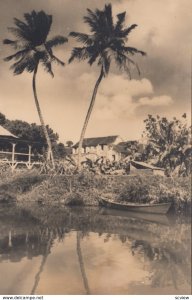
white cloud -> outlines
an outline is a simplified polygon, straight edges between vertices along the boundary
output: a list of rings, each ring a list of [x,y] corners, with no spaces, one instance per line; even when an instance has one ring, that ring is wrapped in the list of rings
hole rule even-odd
[[[161,106],[168,106],[172,104],[173,102],[173,101],[171,97],[166,95],[161,95],[163,96],[151,97],[152,98],[146,97],[140,98],[138,103],[141,105],[154,106],[156,107]]]
[[[100,120],[117,120],[121,121],[129,118],[135,118],[136,114],[136,109],[144,106],[151,107],[162,107],[170,105],[174,102],[171,97],[166,95],[154,96],[153,87],[151,83],[148,79],[143,78],[142,80],[127,80],[126,77],[115,75],[111,75],[106,79],[104,80],[102,84],[98,93],[94,110],[93,115],[94,118]]]

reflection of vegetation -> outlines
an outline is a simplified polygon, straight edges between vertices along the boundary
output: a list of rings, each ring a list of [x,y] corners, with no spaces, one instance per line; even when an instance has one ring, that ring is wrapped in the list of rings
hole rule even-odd
[[[87,278],[85,270],[83,258],[81,248],[80,240],[81,238],[80,234],[81,234],[78,230],[77,232],[77,252],[80,268],[82,276],[84,287],[86,291],[86,294],[90,295],[90,291]]]
[[[42,255],[42,259],[39,268],[35,277],[31,294],[35,293],[52,245],[55,238],[62,242],[65,237],[65,234],[73,230],[77,231],[77,242],[76,247],[83,282],[86,293],[90,294],[88,280],[86,275],[81,246],[81,239],[93,232],[98,233],[98,237],[102,237],[102,241],[106,243],[115,238],[124,243],[124,247],[128,246],[137,259],[143,255],[150,275],[150,282],[153,287],[163,287],[171,285],[176,288],[185,283],[190,284],[190,252],[189,247],[191,239],[190,224],[186,224],[182,219],[178,219],[170,224],[168,217],[166,223],[162,225],[153,221],[142,219],[138,214],[121,213],[115,214],[115,211],[96,208],[68,208],[48,207],[44,206],[44,216],[37,206],[33,212],[33,216],[26,224],[26,216],[21,213],[18,219],[18,210],[16,215],[11,214],[10,222],[8,218],[8,213],[5,214],[6,218],[0,217],[0,228],[6,229],[6,234],[0,229],[0,261],[9,260],[12,262],[20,262],[22,258],[26,257],[30,259]]]
[[[190,260],[190,254],[189,247],[190,241],[187,237],[191,233],[187,232],[189,227],[185,227],[186,231],[181,233],[183,225],[178,227],[178,231],[173,230],[169,230],[168,234],[164,234],[156,243],[151,243],[147,241],[143,240],[134,240],[131,247],[133,255],[143,254],[144,258],[149,262],[148,269],[149,267],[151,286],[154,287],[163,287],[171,285],[176,289],[178,289],[178,286],[186,282],[190,285],[191,283],[190,279],[191,275]]]

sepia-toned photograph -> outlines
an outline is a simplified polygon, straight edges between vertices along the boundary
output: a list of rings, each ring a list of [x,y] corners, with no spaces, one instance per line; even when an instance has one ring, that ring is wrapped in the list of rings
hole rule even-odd
[[[134,295],[141,296],[173,295],[188,296],[192,295],[191,240],[191,184],[192,162],[191,111],[192,77],[192,0],[0,0],[0,298],[5,299],[42,299],[47,296],[72,295]]]

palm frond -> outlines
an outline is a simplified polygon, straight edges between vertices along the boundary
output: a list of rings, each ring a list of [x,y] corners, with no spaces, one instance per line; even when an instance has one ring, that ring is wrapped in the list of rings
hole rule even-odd
[[[40,44],[45,42],[49,33],[52,23],[52,16],[47,14],[43,11],[41,11],[37,13],[35,18],[34,19],[35,29],[36,27],[35,33],[38,34],[38,38],[40,42]],[[40,31],[37,30],[41,29],[40,30]],[[34,15],[35,17],[35,14]]]
[[[43,61],[42,63],[44,67],[44,70],[48,73],[53,77],[54,77],[54,72],[53,74],[51,62],[47,61]]]
[[[129,67],[127,65],[127,59],[126,55],[123,54],[123,53],[119,51],[115,51],[114,53],[115,59],[115,61],[120,70],[124,70],[128,75],[130,80],[131,80],[131,73]]]
[[[95,62],[100,55],[99,50],[98,52],[97,47],[95,50],[93,46],[92,49],[90,49],[91,47],[89,49],[89,58],[88,63],[91,65]]]
[[[132,24],[131,26],[121,31],[120,36],[125,38],[126,37],[127,37],[132,30],[138,26],[137,24]]]
[[[88,14],[89,15],[84,17],[85,23],[88,17],[89,19],[87,20],[90,20],[95,23],[98,21],[98,11],[97,9],[94,13],[91,9],[87,9]]]
[[[17,27],[22,31],[25,32],[25,31],[29,31],[29,26],[28,28],[27,24],[20,20],[16,18],[14,18],[14,22]]]
[[[38,62],[34,57],[35,56],[28,56],[30,55],[26,56],[22,58],[17,62],[12,65],[11,68],[13,71],[14,75],[18,75],[22,74],[25,70],[30,73],[33,72]]]
[[[140,74],[140,70],[138,64],[128,57],[127,56],[127,60],[128,64],[132,64],[136,69],[138,73],[139,77],[141,73]]]
[[[17,41],[8,39],[4,39],[3,42],[3,44],[10,45],[16,46],[14,45],[18,42]]]
[[[61,45],[69,41],[68,40],[66,37],[60,36],[55,36],[55,37],[49,40],[45,43],[46,47],[50,48],[55,47],[59,45]]]
[[[4,58],[4,61],[9,61],[13,59],[17,60],[23,57],[29,50],[30,49],[26,49],[19,51],[13,54],[14,55],[7,56],[9,57]]]
[[[133,47],[122,47],[122,51],[124,51],[126,53],[133,54],[131,55],[138,54],[142,54],[140,55],[144,56],[147,54],[145,52],[137,49]]]
[[[25,41],[26,39],[24,35],[23,37],[23,33],[20,28],[12,27],[8,27],[8,30],[15,36],[20,39]]]
[[[83,34],[85,33],[74,32],[70,32],[69,36],[70,36],[77,39],[78,42],[81,42],[87,45],[91,45],[93,42],[93,35]]]
[[[24,13],[24,17],[29,27],[33,28],[34,26],[34,20],[37,14],[35,11],[30,12],[32,13]]]
[[[106,20],[106,26],[108,27],[109,33],[111,30],[112,32],[114,27],[113,23],[112,10],[111,4],[109,4],[105,5],[105,6],[103,14],[105,16]]]
[[[52,54],[51,56],[52,60],[58,64],[59,65],[63,66],[66,64],[58,58],[56,56]]]
[[[118,19],[116,24],[115,27],[115,31],[118,32],[122,30],[125,20],[126,12],[122,12],[124,13],[121,13],[117,15],[117,19]]]
[[[98,10],[95,11],[95,14],[92,10],[88,9],[87,8],[88,14],[87,16],[84,16],[84,22],[88,24],[90,26],[90,30],[93,32],[97,32],[98,28],[98,23],[99,19],[98,16],[100,16],[100,11]]]
[[[70,63],[75,59],[81,60],[85,60],[85,59],[89,58],[89,54],[87,50],[87,47],[76,47],[74,48],[73,49],[71,55],[71,57],[69,59],[69,63]]]

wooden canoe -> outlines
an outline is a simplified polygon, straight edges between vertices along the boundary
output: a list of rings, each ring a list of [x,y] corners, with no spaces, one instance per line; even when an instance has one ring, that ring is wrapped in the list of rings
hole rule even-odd
[[[150,204],[151,203],[146,204],[134,203],[127,202],[122,203],[116,202],[104,197],[101,197],[99,200],[100,205],[104,206],[105,207],[119,209],[126,210],[134,212],[150,213],[159,214],[166,214],[168,211],[171,205],[171,202],[166,203]]]

